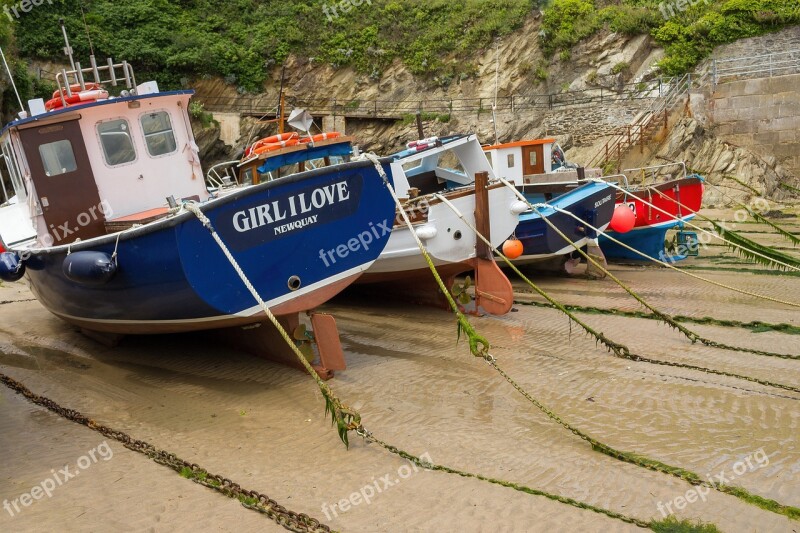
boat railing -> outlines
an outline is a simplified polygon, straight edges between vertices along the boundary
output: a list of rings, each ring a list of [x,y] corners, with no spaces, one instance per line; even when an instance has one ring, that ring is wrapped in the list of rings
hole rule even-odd
[[[684,180],[687,176],[686,162],[673,162],[664,164],[633,168],[623,170],[624,175],[630,173],[633,175],[635,173],[641,175],[641,181],[633,180],[637,185],[646,186],[648,185],[648,181],[651,180],[653,185],[659,182],[659,178],[664,175],[660,171],[663,169],[675,167],[680,167]],[[673,171],[668,174],[669,179],[673,179]]]
[[[86,90],[87,77],[91,77],[89,83],[102,84],[111,84],[114,88],[123,82],[128,90],[135,91],[136,81],[133,67],[126,60],[115,64],[112,58],[107,58],[107,65],[98,65],[93,54],[90,58],[90,67],[82,68],[80,62],[76,62],[73,70],[62,69],[55,75],[62,104],[66,104],[65,97],[72,97],[72,86],[76,84],[81,92]]]
[[[239,160],[232,160],[219,163],[211,167],[206,174],[206,183],[214,188],[219,189],[231,186],[232,185],[239,185],[238,179],[236,173],[233,169],[239,162]],[[223,174],[219,174],[221,170]]]

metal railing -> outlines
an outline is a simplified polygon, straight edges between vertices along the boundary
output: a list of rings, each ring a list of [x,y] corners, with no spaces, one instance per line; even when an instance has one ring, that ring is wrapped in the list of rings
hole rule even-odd
[[[732,81],[744,79],[762,78],[800,73],[800,49],[791,51],[775,53],[739,58],[716,60],[712,62],[711,70],[714,86],[723,81]]]
[[[654,101],[649,108],[645,109],[632,124],[619,128],[612,138],[586,163],[586,167],[600,167],[605,169],[609,164],[619,165],[630,147],[638,145],[643,149],[645,143],[659,129],[668,127],[669,114],[684,98],[688,97],[690,89],[694,86],[691,73],[680,78],[671,80],[668,90],[664,91],[661,97]]]
[[[537,109],[542,110],[655,99],[663,95],[670,85],[670,80],[657,79],[651,81],[625,85],[618,90],[597,88],[542,94],[516,94],[497,98],[487,97],[448,99],[410,99],[404,100],[313,98],[288,98],[287,103],[292,106],[305,109],[315,115],[330,115],[354,117],[400,118],[418,113],[447,114],[455,112],[490,112],[494,104],[498,112],[513,112]],[[195,98],[203,103],[206,110],[213,112],[236,112],[250,114],[274,115],[276,111],[273,99],[268,100],[262,96],[204,97],[201,93]]]
[[[72,97],[73,85],[77,86],[81,92],[86,90],[86,79],[84,75],[91,75],[93,82],[98,85],[108,83],[115,87],[122,81],[128,89],[135,89],[136,83],[133,67],[126,61],[115,64],[111,58],[107,58],[107,65],[98,65],[93,54],[90,58],[91,67],[81,68],[80,62],[75,62],[74,70],[61,69],[56,75],[56,81],[62,105],[66,105],[65,97]],[[108,75],[108,79],[103,79],[104,73]],[[117,75],[117,69],[121,70],[120,76]]]

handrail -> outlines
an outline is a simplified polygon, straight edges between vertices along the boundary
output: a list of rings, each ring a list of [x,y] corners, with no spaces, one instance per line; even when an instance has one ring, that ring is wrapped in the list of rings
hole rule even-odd
[[[725,78],[744,79],[764,77],[772,77],[776,75],[783,75],[794,72],[800,72],[800,50],[792,50],[780,52],[744,57],[714,60],[712,64],[714,86],[718,84]]]
[[[74,79],[76,85],[80,86],[80,91],[86,91],[86,81],[83,74],[92,74],[93,82],[91,83],[102,84],[109,83],[113,86],[117,86],[119,82],[124,81],[126,88],[130,90],[136,88],[136,81],[133,67],[126,61],[115,64],[111,58],[108,58],[107,65],[98,66],[93,55],[90,58],[91,67],[81,68],[80,62],[75,62],[75,66],[74,70],[61,69],[56,75],[56,81],[62,105],[66,106],[65,96],[72,97],[72,91],[70,77]],[[121,77],[117,78],[116,68],[122,69]],[[108,73],[108,80],[103,80],[101,73]]]

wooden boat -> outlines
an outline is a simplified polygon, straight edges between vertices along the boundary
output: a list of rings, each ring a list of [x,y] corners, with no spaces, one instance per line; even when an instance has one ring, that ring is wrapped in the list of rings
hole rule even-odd
[[[697,241],[695,233],[690,231],[682,231],[684,224],[694,218],[702,206],[704,190],[704,179],[698,175],[686,175],[685,166],[681,164],[682,170],[676,178],[674,173],[661,177],[653,176],[650,180],[625,187],[626,192],[618,191],[616,195],[616,209],[630,209],[635,215],[631,230],[624,232],[609,230],[608,235],[649,256],[665,261],[678,261],[697,253]],[[646,259],[641,256],[601,235],[600,244],[607,258],[642,261]],[[676,235],[676,246],[674,250],[667,250],[668,233],[676,228],[680,230]],[[633,169],[625,171],[625,181],[630,182],[628,176],[635,176],[645,169]],[[657,169],[676,165],[666,165],[652,168]]]
[[[125,62],[98,67],[92,58],[93,67],[58,73],[57,82],[64,103],[46,112],[42,101],[32,101],[30,113],[7,125],[0,136],[6,171],[10,174],[15,195],[0,208],[0,234],[5,250],[0,257],[0,278],[11,281],[26,276],[37,299],[56,316],[89,332],[119,335],[180,332],[264,323],[266,317],[206,228],[185,206],[191,202],[207,217],[271,311],[293,325],[299,313],[313,310],[359,278],[373,264],[389,240],[389,235],[372,234],[369,243],[360,242],[335,262],[325,262],[322,250],[347,244],[364,231],[394,217],[394,203],[373,163],[366,161],[344,163],[303,171],[246,187],[230,187],[212,192],[206,188],[187,111],[192,91],[159,92],[155,81],[137,85],[130,65]],[[96,86],[111,87],[120,82],[126,86],[119,96],[94,100],[72,96],[85,87],[89,75]],[[389,161],[382,162],[385,171],[389,173]]]
[[[538,210],[529,210],[522,214],[515,236],[523,245],[523,252],[515,261],[519,263],[535,263],[555,259],[559,264],[564,263],[569,255],[575,253],[575,247],[585,247],[590,240],[597,238],[596,232],[587,227],[585,222],[601,231],[605,230],[610,222],[614,206],[614,191],[607,184],[584,180],[601,175],[599,170],[580,169],[566,162],[562,151],[553,138],[515,142],[483,147],[495,171],[515,186],[531,204],[548,204]],[[562,211],[566,211],[577,217],[570,216]]]

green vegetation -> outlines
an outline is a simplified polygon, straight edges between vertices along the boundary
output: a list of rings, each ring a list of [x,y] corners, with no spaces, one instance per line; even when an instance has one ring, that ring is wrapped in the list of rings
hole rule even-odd
[[[89,32],[96,56],[104,61],[107,56],[132,62],[137,68],[137,80],[156,79],[163,88],[180,88],[188,78],[206,75],[220,76],[243,91],[259,91],[270,74],[270,67],[282,64],[291,52],[336,66],[352,65],[358,72],[376,77],[396,59],[401,59],[415,75],[445,75],[454,80],[471,67],[463,61],[476,49],[490,48],[495,37],[507,34],[521,26],[536,5],[537,0],[468,0],[456,3],[446,0],[374,0],[334,14],[329,6],[339,3],[322,0],[299,2],[244,0],[137,0],[131,3],[112,0],[53,0],[53,4],[34,8],[14,22],[19,55],[28,59],[63,59],[63,46],[58,20],[64,17],[76,55],[85,62],[90,52],[80,6],[84,3]],[[2,17],[4,26],[8,27],[8,18]],[[11,0],[0,0],[5,4],[12,4]]]
[[[551,56],[560,50],[566,50],[605,27],[613,31],[632,35],[649,32],[666,51],[666,55],[659,65],[665,74],[674,75],[689,71],[718,45],[776,30],[787,25],[800,23],[800,6],[796,1],[776,0],[713,0],[693,3],[683,2],[684,10],[677,9],[678,1],[644,0],[617,0],[606,7],[598,8],[596,4],[609,4],[588,0],[554,0],[552,8],[546,11],[543,22],[542,47],[546,54]]]
[[[424,112],[420,114],[422,121],[437,121],[442,123],[446,123],[450,121],[451,115],[447,113],[442,113]],[[400,121],[402,125],[406,126],[416,122],[416,114],[405,114]]]
[[[685,519],[680,521],[672,515],[665,519],[651,522],[651,529],[657,533],[720,533],[720,531],[715,525],[707,523],[697,522]]]

